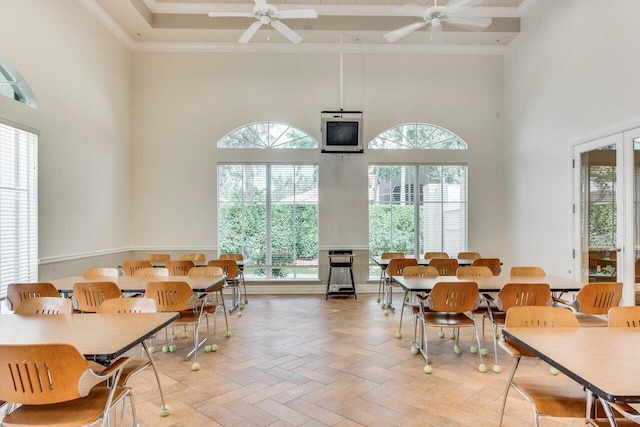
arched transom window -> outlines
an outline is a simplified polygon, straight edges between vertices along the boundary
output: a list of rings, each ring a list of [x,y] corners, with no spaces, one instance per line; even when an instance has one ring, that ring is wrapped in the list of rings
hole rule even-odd
[[[287,124],[272,122],[259,122],[240,127],[231,132],[218,141],[218,148],[285,148],[289,149],[312,148],[317,148],[318,144],[316,140],[303,131]]]
[[[423,123],[406,123],[391,128],[383,132],[369,142],[368,148],[373,149],[444,149],[449,150],[458,149],[463,150],[467,149],[467,144],[456,135],[445,129],[431,124]]]

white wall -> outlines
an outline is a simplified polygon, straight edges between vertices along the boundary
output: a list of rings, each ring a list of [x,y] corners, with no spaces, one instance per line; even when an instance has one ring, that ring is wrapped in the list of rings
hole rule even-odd
[[[130,173],[129,162],[131,135],[131,53],[119,42],[76,0],[37,1],[31,0],[2,0],[0,31],[0,50],[27,80],[39,102],[39,109],[32,109],[0,95],[0,118],[34,129],[39,133],[39,257],[46,263],[41,266],[40,277],[43,281],[52,278],[47,270],[58,267],[48,263],[55,260],[112,251],[129,246],[129,222],[128,217]]]
[[[364,155],[321,154],[319,150],[223,150],[215,148],[217,141],[229,132],[248,123],[269,120],[279,121],[296,126],[320,140],[320,111],[339,109],[339,54],[136,53],[134,59],[134,139],[135,153],[132,174],[132,235],[134,245],[216,247],[216,162],[242,161],[317,162],[320,168],[320,248],[343,247],[366,249],[368,244],[367,166],[371,162],[465,162],[469,164],[470,184],[470,249],[498,256],[505,254],[502,229],[502,121],[496,116],[502,113],[502,58],[498,56],[379,55],[345,54],[344,109],[364,111],[364,135],[366,142],[393,125],[415,121],[432,123],[447,128],[469,143],[469,152],[446,153],[433,151],[392,153],[366,150]]]
[[[511,45],[505,60],[505,141],[505,186],[507,246],[515,264],[534,264],[544,266],[549,273],[567,275],[573,264],[571,257],[572,244],[571,237],[572,217],[570,211],[572,196],[570,188],[571,168],[570,141],[604,132],[627,124],[640,122],[640,64],[638,54],[640,3],[636,0],[540,0],[523,19],[521,33]]]

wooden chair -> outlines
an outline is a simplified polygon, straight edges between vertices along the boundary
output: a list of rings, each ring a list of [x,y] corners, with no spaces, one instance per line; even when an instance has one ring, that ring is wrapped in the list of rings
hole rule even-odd
[[[421,304],[418,314],[419,318],[422,322],[422,336],[421,343],[423,347],[426,360],[425,373],[431,373],[432,371],[428,347],[428,336],[427,331],[428,327],[454,327],[455,337],[454,353],[461,354],[459,329],[463,327],[472,328],[475,339],[475,344],[471,346],[470,353],[477,353],[480,346],[479,336],[473,313],[481,301],[477,283],[473,282],[438,282],[433,287],[426,298],[420,298]],[[478,368],[480,372],[485,372],[486,368],[483,363],[482,355],[480,352],[480,364]]]
[[[501,270],[501,263],[499,258],[478,258],[472,262],[472,266],[484,266],[489,267],[492,271],[494,276],[499,275]]]
[[[435,258],[430,260],[429,265],[437,269],[440,276],[455,276],[459,265],[457,259],[441,258]]]
[[[144,268],[140,268],[135,271],[133,275],[135,277],[147,277],[151,278],[156,277],[170,277],[169,270],[165,267],[146,267]]]
[[[434,267],[429,266],[419,265],[414,266],[410,265],[404,267],[402,274],[405,277],[416,277],[433,278],[438,277],[439,273]]]
[[[199,342],[199,327],[202,319],[207,319],[208,313],[205,309],[206,303],[205,301],[196,297],[188,283],[179,281],[166,281],[162,282],[148,282],[145,289],[145,296],[156,301],[158,312],[179,312],[180,317],[171,324],[174,326],[183,326],[185,330],[183,337],[186,337],[186,328],[188,326],[193,326],[193,349],[189,351],[185,358],[187,360],[194,356],[194,363],[191,370],[198,370],[199,366],[197,360],[197,351],[204,344],[206,338]],[[171,334],[171,340],[166,337],[168,344],[168,351],[173,352],[176,348],[174,344],[174,334]],[[207,337],[209,337],[209,325],[206,321],[207,331]]]
[[[459,252],[456,258],[460,260],[472,260],[472,261],[481,257],[480,253],[476,252]]]
[[[120,275],[117,268],[89,268],[83,273],[83,277],[88,279],[89,278],[116,278]]]
[[[57,289],[51,283],[43,282],[35,282],[33,283],[17,283],[9,284],[7,288],[7,298],[10,304],[10,309],[15,310],[24,300],[35,297],[59,297],[60,295]]]
[[[534,414],[534,425],[538,426],[540,417],[545,416],[585,418],[587,411],[587,404],[586,393],[579,384],[563,375],[550,375],[540,372],[536,375],[529,377],[515,375],[518,367],[523,357],[533,357],[532,353],[508,340],[501,340],[500,345],[509,355],[516,359],[509,377],[503,400],[499,426],[502,425],[508,393],[511,388],[515,390],[530,404]],[[569,310],[557,307],[541,306],[514,306],[508,310],[505,322],[506,327],[546,327],[577,328],[579,324],[574,314]]]
[[[72,303],[71,299],[62,297],[33,297],[25,300],[15,309],[14,313],[21,315],[59,314],[71,314],[73,311]]]
[[[381,302],[382,293],[384,288],[384,284],[386,279],[386,272],[387,266],[380,266],[381,269],[380,276],[377,302]],[[404,253],[400,252],[383,252],[380,258],[382,259],[405,258]]]
[[[8,427],[29,426],[59,426],[88,425],[100,422],[102,426],[108,425],[110,411],[126,397],[130,398],[133,421],[133,426],[137,424],[135,408],[130,388],[117,386],[103,387],[98,385],[108,380],[117,383],[122,370],[129,360],[125,357],[118,359],[102,372],[96,373],[90,368],[89,363],[72,345],[47,343],[48,344],[30,344],[0,345],[0,379],[0,400],[12,402],[15,409],[6,414],[1,424]]]
[[[225,274],[221,267],[206,266],[208,267],[195,267],[189,270],[188,275],[190,277],[217,276],[221,276]]]
[[[610,308],[618,306],[622,297],[622,283],[618,282],[595,282],[585,284],[582,288],[576,295],[574,300],[570,302],[559,298],[554,298],[554,303],[573,309],[581,326],[603,326],[607,322],[597,316],[606,316]]]
[[[144,357],[130,357],[128,363],[124,368],[118,382],[118,386],[127,386],[130,379],[150,366],[153,369],[160,395],[162,405],[160,415],[165,416],[170,415],[170,409],[165,402],[160,380],[154,361],[151,355],[151,348],[143,340],[142,344]],[[114,298],[105,300],[97,309],[97,313],[120,314],[143,313],[157,313],[157,305],[154,299],[141,297],[143,298]]]
[[[633,328],[640,327],[640,306],[617,306],[609,309],[608,314],[608,327],[631,327]]]
[[[493,277],[493,273],[490,268],[483,266],[459,266],[456,272],[456,276],[459,278],[482,278]]]
[[[175,260],[173,261],[171,260],[166,262],[166,267],[170,276],[187,276],[190,269],[195,267],[195,262],[188,260]]]
[[[424,278],[433,278],[438,277],[438,272],[434,267],[421,265],[411,265],[404,267],[402,274],[403,277]],[[411,309],[413,316],[413,320],[414,342],[417,342],[418,312],[420,308],[420,305],[415,294],[411,293],[411,300],[404,302],[403,311],[405,306]],[[402,335],[401,330],[403,317],[402,315],[397,336],[401,338]]]
[[[145,259],[150,262],[153,263],[162,263],[170,260],[171,258],[169,254],[159,253],[155,254],[149,254]]]
[[[244,260],[244,256],[239,253],[227,253],[219,255],[219,260],[233,260],[237,262]],[[239,282],[242,286],[244,290],[244,304],[247,304],[248,302],[246,290],[246,286],[243,268],[239,267],[237,277]],[[243,303],[240,303],[241,308],[242,307]]]
[[[151,268],[152,266],[151,262],[144,260],[132,260],[128,261],[124,261],[122,266],[123,272],[125,276],[133,276],[136,271],[141,268]]]
[[[95,313],[100,305],[107,299],[115,298],[119,298],[122,296],[122,292],[115,283],[106,281],[104,282],[80,282],[74,283],[72,297],[76,304],[76,309],[81,312],[88,313]]]
[[[183,260],[192,261],[196,264],[200,263],[204,263],[206,260],[205,254],[203,253],[187,253],[182,255],[180,259]]]
[[[449,255],[445,252],[425,252],[424,257],[426,259],[448,259]]]
[[[486,355],[485,320],[489,320],[492,330],[494,353],[494,360],[493,371],[497,373],[502,371],[498,361],[498,355],[497,348],[498,346],[499,328],[504,327],[505,323],[506,313],[509,308],[516,306],[546,306],[552,304],[552,297],[550,287],[547,283],[506,283],[501,289],[494,300],[487,296],[487,309],[483,314],[482,337],[483,345],[481,352]]]
[[[418,264],[417,259],[413,258],[391,258],[388,264],[386,271],[387,278],[385,281],[382,309],[387,308],[394,310],[392,296],[393,281],[393,277],[403,275],[404,268],[411,266],[417,266]]]
[[[219,259],[222,260],[230,260],[239,261],[244,260],[244,258],[242,254],[236,253],[227,253],[223,254],[220,254]]]
[[[240,277],[240,270],[235,260],[231,259],[220,259],[218,260],[211,260],[207,263],[209,267],[220,267],[227,277],[226,280],[227,288],[230,288],[232,292],[232,305],[229,309],[229,313],[238,308],[242,309],[244,305],[242,302],[242,292],[241,285],[243,284]],[[247,302],[246,285],[244,285],[244,301]]]
[[[510,268],[510,277],[542,277],[546,276],[546,272],[542,268],[533,266],[518,266]]]

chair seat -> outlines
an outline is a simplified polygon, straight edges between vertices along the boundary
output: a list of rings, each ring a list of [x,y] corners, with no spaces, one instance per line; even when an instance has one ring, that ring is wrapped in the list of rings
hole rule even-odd
[[[538,412],[542,415],[547,415],[559,417],[584,417],[586,413],[586,394],[582,387],[578,383],[563,375],[552,376],[543,374],[539,377],[515,377],[512,382],[516,387],[526,392],[534,402]]]
[[[47,405],[23,405],[19,407],[14,411],[6,415],[2,422],[2,426],[13,427],[24,427],[36,425],[40,426],[63,427],[91,424],[102,418],[109,392],[109,388],[103,387],[94,387],[87,397],[67,402]],[[118,387],[113,398],[113,403],[119,400],[131,389],[124,387]]]
[[[470,326],[474,325],[473,320],[463,313],[436,312],[430,311],[425,311],[423,314],[424,318],[427,323],[444,326]]]

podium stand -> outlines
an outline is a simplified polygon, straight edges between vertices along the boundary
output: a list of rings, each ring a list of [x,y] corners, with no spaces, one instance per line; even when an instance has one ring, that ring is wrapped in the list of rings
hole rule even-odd
[[[329,250],[328,256],[329,258],[329,274],[327,282],[326,295],[325,299],[327,300],[330,296],[348,296],[353,295],[356,300],[357,298],[353,274],[353,260],[355,257],[352,250]],[[334,268],[348,269],[351,283],[349,284],[331,284],[331,279]]]

